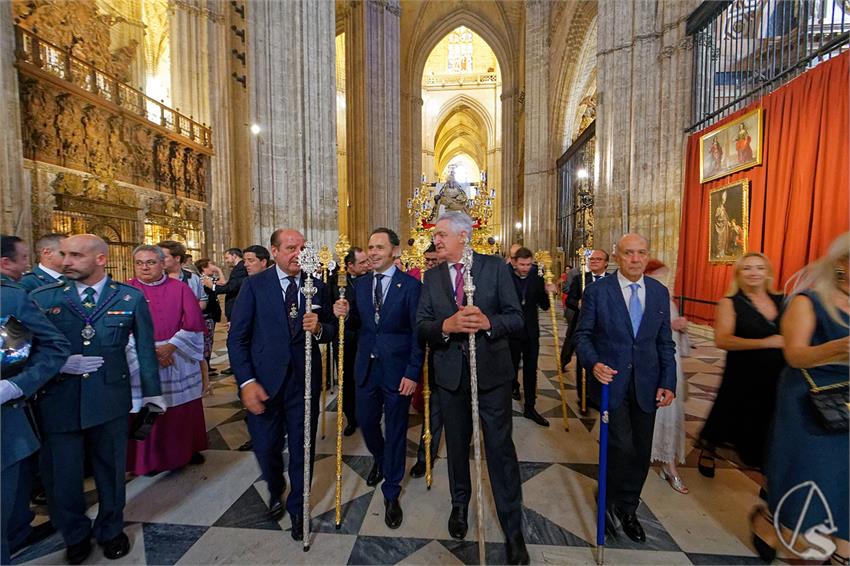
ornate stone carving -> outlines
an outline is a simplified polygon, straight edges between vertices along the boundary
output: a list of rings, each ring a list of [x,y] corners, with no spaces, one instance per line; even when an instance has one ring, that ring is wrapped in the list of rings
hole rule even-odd
[[[74,55],[110,73],[120,80],[126,82],[130,80],[130,66],[137,54],[137,42],[132,42],[112,52],[107,48],[111,45],[110,30],[114,24],[125,21],[121,18],[99,12],[96,2],[89,0],[13,0],[13,13],[16,20],[24,27],[43,37],[48,41],[62,48],[71,50]]]

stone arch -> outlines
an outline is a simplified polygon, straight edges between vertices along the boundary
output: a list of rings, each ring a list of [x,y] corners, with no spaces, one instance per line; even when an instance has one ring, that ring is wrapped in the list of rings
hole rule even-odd
[[[496,140],[495,117],[477,100],[465,94],[460,93],[444,103],[436,117],[437,131],[447,117],[456,111],[458,107],[466,106],[470,108],[478,117],[487,130],[487,143],[488,147],[494,147]]]

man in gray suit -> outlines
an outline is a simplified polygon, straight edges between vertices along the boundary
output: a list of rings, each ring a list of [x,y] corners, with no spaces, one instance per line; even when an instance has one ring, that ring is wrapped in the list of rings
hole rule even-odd
[[[444,422],[452,503],[448,525],[450,536],[460,539],[466,537],[468,506],[472,490],[469,466],[469,447],[472,431],[469,355],[469,333],[476,335],[479,410],[483,429],[487,464],[499,520],[506,538],[508,564],[527,564],[529,559],[521,529],[521,484],[516,453],[512,438],[511,386],[514,371],[507,337],[524,326],[516,290],[504,263],[497,257],[474,254],[471,271],[475,285],[474,306],[466,306],[463,288],[464,266],[461,262],[463,251],[472,235],[472,220],[462,212],[453,211],[442,214],[435,227],[434,240],[438,256],[444,263],[425,272],[424,283],[417,316],[417,328],[420,339],[428,342],[433,353],[433,372]]]

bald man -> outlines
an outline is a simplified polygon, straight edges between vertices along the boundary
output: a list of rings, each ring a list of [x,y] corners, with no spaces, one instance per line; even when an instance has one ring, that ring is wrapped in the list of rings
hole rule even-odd
[[[124,522],[126,454],[131,393],[130,375],[125,352],[131,331],[135,338],[143,402],[157,411],[164,410],[159,378],[151,317],[143,294],[135,288],[113,281],[105,272],[109,252],[107,244],[99,237],[89,234],[72,236],[61,242],[62,272],[67,281],[39,287],[29,295],[71,344],[71,355],[56,377],[43,388],[37,399],[38,424],[43,434],[42,468],[51,519],[63,536],[68,564],[80,564],[90,555],[92,535],[102,547],[106,559],[117,559],[129,553],[131,543],[123,530]],[[87,506],[83,486],[85,456],[92,459],[99,505],[94,527],[86,514]]]
[[[636,542],[646,542],[645,533],[636,515],[641,493],[649,468],[656,410],[664,410],[675,398],[676,378],[675,348],[670,323],[670,299],[666,287],[654,279],[643,276],[649,257],[649,242],[640,234],[626,234],[617,243],[615,258],[619,267],[615,275],[602,278],[586,287],[575,333],[575,344],[580,364],[596,379],[588,380],[589,392],[599,406],[601,385],[610,386],[608,463],[607,478],[599,478],[607,483],[606,528],[616,537],[618,524],[629,538]]]
[[[290,514],[292,524],[291,535],[294,540],[303,540],[304,439],[305,337],[308,332],[313,335],[312,364],[311,448],[310,463],[311,472],[314,458],[322,373],[322,358],[318,344],[331,342],[336,334],[336,323],[327,287],[321,280],[312,278],[317,291],[312,300],[313,312],[306,312],[304,296],[301,291],[308,277],[302,272],[298,259],[305,242],[303,234],[291,229],[278,229],[271,235],[270,244],[275,266],[245,280],[233,309],[227,343],[230,360],[240,391],[240,398],[248,411],[247,422],[256,458],[269,491],[269,512],[272,519],[279,522],[285,510]],[[289,450],[288,469],[292,489],[284,504],[284,469],[282,452],[287,438]]]

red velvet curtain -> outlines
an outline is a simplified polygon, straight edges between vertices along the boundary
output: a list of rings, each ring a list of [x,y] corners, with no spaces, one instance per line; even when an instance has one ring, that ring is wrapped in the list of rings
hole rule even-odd
[[[681,230],[675,295],[716,302],[725,294],[732,276],[733,265],[709,264],[708,259],[709,213],[707,196],[710,190],[744,178],[750,180],[750,201],[748,250],[764,252],[773,263],[779,289],[793,273],[823,254],[836,236],[848,230],[850,206],[850,104],[848,100],[848,81],[850,77],[850,53],[846,52],[821,64],[756,102],[702,131],[693,134],[688,138]],[[760,106],[764,109],[763,159],[761,165],[700,185],[700,136]],[[685,301],[685,315],[695,322],[713,322],[714,306]]]

